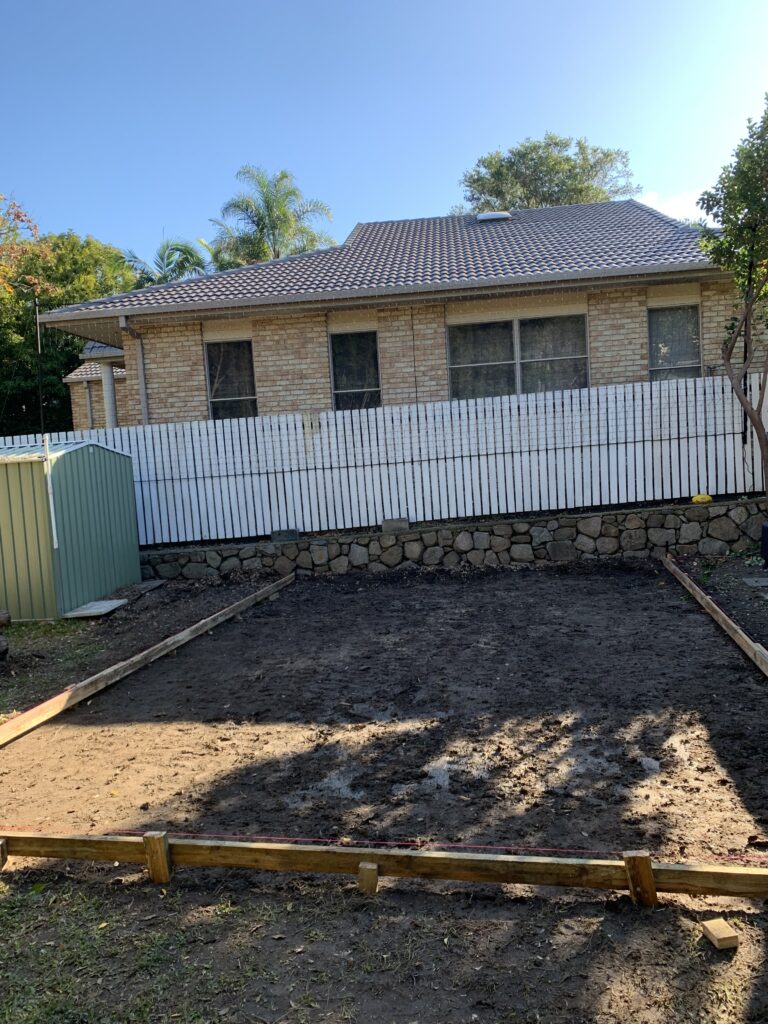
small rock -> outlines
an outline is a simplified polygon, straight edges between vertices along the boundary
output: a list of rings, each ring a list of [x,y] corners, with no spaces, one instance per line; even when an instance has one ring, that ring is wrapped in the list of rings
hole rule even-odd
[[[660,762],[653,758],[644,756],[640,758],[640,763],[642,767],[647,773],[652,774],[660,772],[661,768]]]
[[[600,535],[602,526],[602,521],[600,516],[594,516],[577,521],[577,526],[578,532],[590,538],[595,539]]]

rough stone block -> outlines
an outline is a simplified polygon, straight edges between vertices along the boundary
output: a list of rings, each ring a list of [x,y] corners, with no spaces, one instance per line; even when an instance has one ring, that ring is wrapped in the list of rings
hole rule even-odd
[[[379,538],[379,543],[382,549],[385,550],[394,546],[397,542],[396,537],[392,534],[382,534]]]
[[[247,545],[239,549],[238,553],[238,557],[242,560],[246,560],[255,557],[256,553],[256,546],[252,544],[251,545]]]
[[[185,578],[192,579],[196,579],[214,577],[218,576],[218,571],[207,564],[196,562],[191,562],[182,569],[182,574]]]
[[[499,564],[503,566],[507,566],[510,564],[511,560],[509,551],[504,550],[497,553],[497,557]]]
[[[219,567],[218,571],[221,575],[225,575],[233,571],[241,569],[241,560],[236,556],[231,556],[224,559]]]
[[[728,544],[721,540],[710,537],[705,537],[699,542],[698,549],[701,554],[718,556],[728,554],[729,550]]]
[[[549,557],[552,561],[567,561],[575,559],[578,553],[573,543],[569,540],[563,540],[557,539],[547,544],[547,550]]]
[[[424,551],[422,561],[425,566],[434,566],[439,564],[443,559],[443,548],[440,546],[433,546],[428,548]]]
[[[600,536],[595,542],[596,550],[599,555],[611,555],[616,553],[619,549],[619,542],[617,538],[612,536]]]
[[[307,570],[311,570],[314,564],[313,559],[309,551],[301,550],[297,556],[296,563],[299,568]]]
[[[664,521],[664,528],[674,530],[680,527],[681,523],[681,520],[679,516],[674,514],[666,514]]]
[[[739,505],[729,510],[728,515],[737,525],[741,525],[746,522],[749,517],[749,513],[747,509],[744,505]]]
[[[689,521],[702,522],[709,519],[709,511],[707,505],[692,505],[685,509],[684,516]]]
[[[595,539],[600,535],[602,527],[602,521],[600,515],[579,520],[577,524],[577,529],[579,533],[584,535],[589,538]]]
[[[533,545],[537,546],[549,543],[553,540],[553,533],[547,528],[535,526],[531,528],[530,533]]]
[[[446,553],[443,559],[443,564],[445,567],[452,568],[456,567],[460,561],[460,555],[455,551],[451,550]]]
[[[532,562],[534,559],[533,547],[529,544],[523,544],[513,543],[509,550],[510,558],[516,562]]]
[[[636,529],[629,529],[625,530],[621,537],[621,546],[624,551],[637,551],[645,548],[647,541],[646,530],[638,528]]]
[[[575,548],[585,554],[591,554],[595,552],[596,547],[595,540],[590,536],[580,533],[576,538],[574,542]]]
[[[244,570],[251,571],[262,569],[262,563],[261,558],[257,557],[242,560],[242,567]],[[311,558],[308,563],[311,565]]]
[[[498,558],[496,554],[493,550],[486,550],[484,556],[484,564],[488,567],[497,567],[499,564]]]
[[[346,573],[349,567],[349,560],[347,556],[343,555],[338,555],[337,557],[331,560],[329,565],[331,573],[339,574]]]
[[[626,529],[631,530],[641,529],[645,527],[645,522],[642,517],[634,513],[630,513],[624,520],[624,525]]]
[[[453,544],[454,536],[452,530],[444,529],[437,532],[437,545],[444,547],[451,547]]]
[[[762,533],[762,525],[766,518],[761,514],[757,514],[750,517],[748,521],[744,524],[742,528],[747,535],[752,541],[760,541]]]
[[[656,547],[667,547],[675,543],[675,529],[670,529],[653,527],[648,529],[647,533],[649,542]]]
[[[410,523],[407,518],[397,518],[395,519],[386,519],[382,521],[381,528],[382,534],[395,534],[409,531]]]
[[[214,568],[219,568],[222,562],[222,559],[218,552],[214,550],[209,550],[206,552],[205,559],[207,564]]]
[[[376,540],[372,540],[368,546],[368,550],[370,558],[377,558],[380,556],[382,549],[380,543]]]
[[[734,541],[738,539],[740,535],[740,530],[736,523],[728,516],[723,516],[714,520],[709,523],[708,532],[709,537],[724,541]]]
[[[454,540],[453,547],[457,552],[464,553],[471,551],[474,545],[472,535],[468,531],[464,530],[459,533]]]
[[[602,531],[603,536],[607,537],[614,538],[618,537],[620,532],[618,527],[616,525],[604,521]]]
[[[506,550],[510,547],[510,540],[508,537],[493,535],[491,538],[491,549],[495,552]]]
[[[512,526],[505,524],[500,524],[495,526],[494,526],[492,531],[495,536],[508,538],[511,537],[513,530]]]
[[[281,577],[289,574],[294,571],[295,565],[295,561],[281,554],[275,561],[274,568]]]
[[[702,532],[700,522],[686,522],[681,525],[679,533],[679,543],[682,545],[696,542],[701,538]]]
[[[397,543],[383,551],[380,557],[380,561],[386,566],[392,568],[398,565],[403,559],[403,547]]]
[[[429,547],[434,546],[438,543],[437,533],[434,531],[430,531],[422,534],[421,539],[425,547]]]
[[[577,531],[575,527],[567,526],[562,526],[555,530],[553,535],[555,540],[556,541],[574,540]]]
[[[367,565],[369,561],[368,548],[356,543],[351,543],[349,550],[349,560],[351,565],[355,567]]]
[[[484,551],[473,549],[467,553],[467,561],[474,566],[478,567],[484,563]]]
[[[177,577],[181,574],[182,570],[178,563],[163,563],[156,566],[154,570],[154,574],[163,579],[172,579]],[[190,564],[186,567],[189,568]]]
[[[524,534],[529,532],[530,528],[530,524],[525,522],[514,522],[512,526],[513,533],[518,534]]]
[[[490,534],[485,531],[475,531],[472,536],[473,540],[473,545],[475,549],[483,551],[488,549],[490,546]]]
[[[309,551],[312,561],[315,566],[326,565],[329,559],[328,550],[326,545],[316,544],[311,544]]]
[[[404,545],[404,556],[407,560],[414,561],[419,561],[424,550],[424,545],[421,540],[412,540],[406,542]]]

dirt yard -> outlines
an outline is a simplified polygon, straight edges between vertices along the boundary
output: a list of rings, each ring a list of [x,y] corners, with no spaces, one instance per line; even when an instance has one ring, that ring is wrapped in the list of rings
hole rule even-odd
[[[444,842],[593,851],[601,855],[641,846],[668,860],[760,855],[768,830],[763,758],[768,738],[768,684],[668,574],[660,570],[577,566],[570,568],[305,579],[258,607],[0,751],[0,818],[7,828],[99,832],[155,828],[191,833]],[[178,872],[165,892],[132,870],[76,866],[6,872],[0,919],[12,940],[0,950],[1,1022],[182,1021],[293,1022],[336,1021],[609,1024],[696,1021],[758,1022],[768,1018],[763,942],[768,915],[762,905],[738,900],[665,898],[662,911],[636,912],[625,898],[586,893],[386,881],[375,899],[361,896],[347,880],[216,872]],[[738,953],[717,953],[701,940],[698,922],[715,909],[743,933]],[[42,987],[48,1015],[36,1017],[29,998]]]

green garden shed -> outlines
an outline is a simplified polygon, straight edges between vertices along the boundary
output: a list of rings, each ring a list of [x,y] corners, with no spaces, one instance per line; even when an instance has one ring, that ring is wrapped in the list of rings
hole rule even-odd
[[[74,441],[57,443],[0,447],[0,608],[8,608],[14,620],[49,620],[58,618],[140,580],[137,522],[131,456],[91,441]]]

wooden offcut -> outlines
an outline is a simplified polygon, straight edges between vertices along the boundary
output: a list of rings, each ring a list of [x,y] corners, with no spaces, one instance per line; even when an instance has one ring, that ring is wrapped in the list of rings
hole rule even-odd
[[[723,949],[738,948],[739,944],[739,935],[723,918],[716,918],[702,923],[702,929],[705,936],[717,949]]]
[[[658,905],[657,893],[650,854],[646,851],[626,851],[623,856],[631,898],[636,905],[644,907],[654,907]]]
[[[359,864],[358,873],[358,885],[361,891],[368,894],[376,894],[378,887],[379,877],[378,864],[368,861],[364,861]]]
[[[171,863],[168,837],[166,832],[158,831],[145,832],[142,838],[145,852],[149,876],[153,882],[161,884],[169,882],[171,877]]]
[[[363,877],[368,885],[375,867],[377,876],[544,886],[561,886],[603,890],[632,891],[645,886],[643,898],[650,899],[649,883],[632,879],[625,860],[584,859],[467,852],[460,850],[379,848],[331,845],[167,837],[168,864],[178,867],[227,867],[269,871],[353,875],[361,882],[361,868],[366,865]],[[41,835],[37,833],[9,832],[4,836],[8,856],[72,859],[143,864],[149,866],[149,857],[159,844],[140,836],[114,836]],[[730,865],[650,863],[655,891],[701,895],[738,896],[768,899],[768,869]],[[646,852],[626,854],[645,861]]]
[[[662,560],[666,568],[684,587],[700,605],[754,663],[764,675],[768,676],[768,650],[748,636],[746,632],[679,566],[671,555],[665,555]]]
[[[250,607],[267,599],[294,581],[296,575],[292,573],[240,600],[142,652],[114,665],[91,677],[68,688],[31,709],[16,716],[0,726],[0,748],[75,705],[205,633]]]

